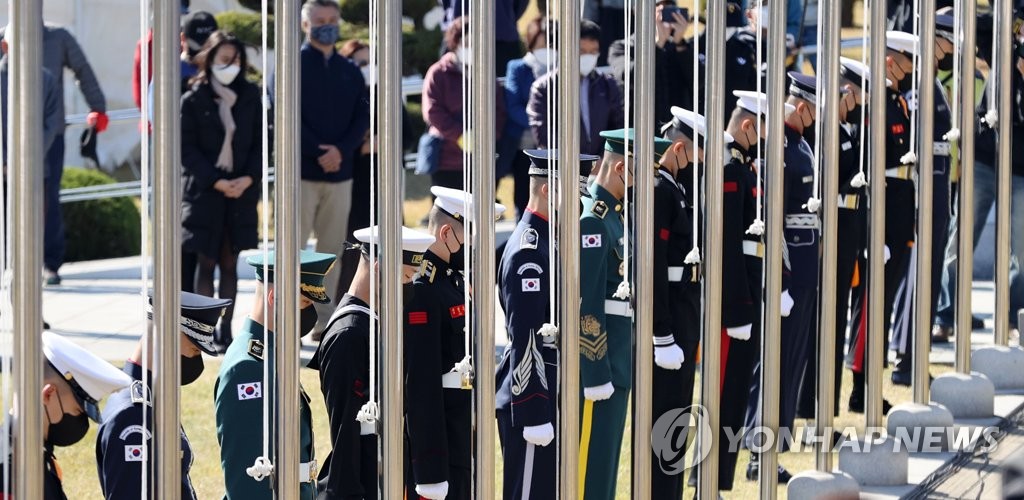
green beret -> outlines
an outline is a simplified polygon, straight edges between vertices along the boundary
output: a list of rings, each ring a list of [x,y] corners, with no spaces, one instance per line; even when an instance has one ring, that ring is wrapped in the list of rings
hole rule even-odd
[[[324,278],[334,265],[336,258],[334,254],[320,253],[301,249],[299,253],[300,269],[300,293],[315,302],[323,304],[332,302],[324,285]],[[248,258],[247,263],[255,268],[257,279],[261,282],[274,283],[274,270],[275,252],[271,250],[266,255],[267,260],[266,264],[268,276],[264,277],[264,256],[262,252]]]
[[[631,156],[635,147],[635,129],[631,128],[627,129],[621,129],[604,131],[600,132],[600,136],[605,139],[605,150],[614,153],[625,156]],[[656,136],[654,138],[654,149],[657,156],[663,155],[668,149],[672,145],[672,141]],[[630,152],[626,152],[626,143],[628,139]]]

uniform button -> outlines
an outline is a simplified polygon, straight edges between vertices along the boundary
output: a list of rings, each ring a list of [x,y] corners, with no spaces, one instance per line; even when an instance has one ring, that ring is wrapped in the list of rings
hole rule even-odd
[[[800,242],[800,237],[798,236],[794,236],[794,242]]]
[[[622,206],[617,204],[614,209],[617,212],[621,211],[622,207]]]

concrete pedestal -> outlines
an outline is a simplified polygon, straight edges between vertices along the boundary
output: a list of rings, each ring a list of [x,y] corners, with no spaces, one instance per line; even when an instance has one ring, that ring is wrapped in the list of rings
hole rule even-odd
[[[859,497],[859,487],[856,480],[849,475],[841,472],[830,473],[815,471],[805,471],[793,476],[787,486],[787,497],[792,500],[820,500],[855,499]]]
[[[971,365],[977,372],[987,376],[996,389],[1024,389],[1024,350],[1018,347],[988,346],[977,349],[973,352]]]
[[[936,378],[932,383],[931,390],[932,401],[946,407],[954,418],[987,418],[992,416],[994,411],[994,397],[995,387],[989,378],[977,372],[972,372],[971,374],[953,373],[944,374]]]
[[[953,429],[954,419],[950,411],[940,404],[934,403],[927,405],[911,403],[896,405],[887,416],[887,431],[888,435],[899,441],[911,452],[936,452],[947,451],[949,447],[949,439]]]
[[[906,484],[908,480],[908,468],[909,454],[906,448],[890,437],[885,437],[845,441],[839,448],[838,466],[839,470],[855,479],[860,486],[893,486]]]

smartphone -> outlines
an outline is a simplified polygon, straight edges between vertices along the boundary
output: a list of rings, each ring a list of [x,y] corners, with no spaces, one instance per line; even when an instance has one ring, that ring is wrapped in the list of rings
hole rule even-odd
[[[674,22],[674,13],[678,13],[682,15],[682,17],[688,21],[690,21],[689,10],[686,8],[681,8],[676,6],[666,5],[661,9],[661,22],[668,23]]]

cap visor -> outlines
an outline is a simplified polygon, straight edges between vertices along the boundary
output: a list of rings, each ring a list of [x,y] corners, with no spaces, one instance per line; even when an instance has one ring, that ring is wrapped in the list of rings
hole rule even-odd
[[[186,335],[190,342],[198,348],[203,352],[207,354],[215,357],[219,355],[217,348],[213,340],[205,341],[200,341],[195,339],[188,335]]]
[[[323,304],[329,304],[331,301],[329,296],[325,293],[315,293],[304,291],[301,292],[302,295],[316,303]]]
[[[100,410],[98,406],[92,403],[85,402],[80,400],[81,405],[90,419],[98,424],[103,422],[102,415]]]

